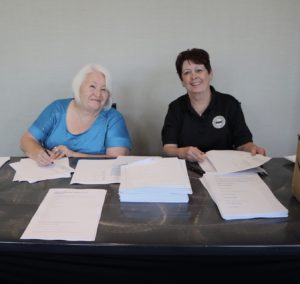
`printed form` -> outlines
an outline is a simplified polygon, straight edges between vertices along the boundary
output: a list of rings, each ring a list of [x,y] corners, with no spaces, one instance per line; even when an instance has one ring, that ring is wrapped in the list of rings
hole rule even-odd
[[[21,237],[21,239],[33,239],[56,240],[81,241],[94,241],[96,236],[98,226],[106,194],[106,190],[102,189],[81,189],[59,188],[50,189]]]
[[[236,173],[232,174],[223,174],[225,175],[210,173],[206,173],[200,180],[208,191],[211,197],[217,205],[223,219],[227,220],[238,219],[263,218],[288,217],[288,210],[279,202],[265,183],[256,173],[244,173],[240,174]]]

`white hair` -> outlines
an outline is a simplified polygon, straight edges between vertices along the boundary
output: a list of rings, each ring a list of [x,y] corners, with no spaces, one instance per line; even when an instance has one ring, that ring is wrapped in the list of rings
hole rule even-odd
[[[107,69],[100,65],[94,64],[89,64],[85,66],[77,73],[72,82],[72,88],[74,95],[75,100],[79,105],[80,103],[80,89],[81,85],[86,78],[88,74],[92,73],[93,72],[99,72],[103,74],[105,78],[106,85],[106,89],[108,90],[109,95],[107,101],[104,106],[104,110],[107,110],[111,108],[112,104],[112,99],[111,97],[112,93],[111,78],[110,73]]]

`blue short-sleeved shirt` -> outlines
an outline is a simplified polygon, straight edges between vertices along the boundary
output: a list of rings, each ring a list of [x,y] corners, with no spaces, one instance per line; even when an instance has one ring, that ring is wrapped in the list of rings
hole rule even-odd
[[[64,99],[56,100],[45,108],[29,129],[34,138],[46,148],[51,149],[58,145],[64,145],[73,151],[90,154],[105,154],[107,148],[116,147],[125,147],[131,149],[132,143],[122,114],[112,107],[108,110],[102,110],[91,127],[81,134],[75,135],[68,131],[66,123],[66,115],[69,104],[74,99],[70,98],[68,99]]]

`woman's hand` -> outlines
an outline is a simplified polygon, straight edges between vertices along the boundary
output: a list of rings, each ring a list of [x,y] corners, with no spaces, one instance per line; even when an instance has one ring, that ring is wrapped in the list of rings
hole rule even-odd
[[[48,150],[43,148],[41,148],[34,154],[30,155],[31,158],[37,162],[39,166],[47,166],[51,164],[53,164],[53,158],[50,156],[52,155],[51,151]]]
[[[188,146],[190,147],[186,147],[178,148],[178,154],[179,158],[182,158],[192,162],[200,162],[204,160],[206,156],[205,157],[205,153],[200,150],[196,147]]]
[[[253,155],[260,154],[266,156],[266,150],[264,148],[260,147],[255,144],[251,142],[249,142],[247,143],[242,145],[237,148],[239,150],[249,152]]]
[[[206,156],[205,153],[200,150],[196,147],[191,146],[178,148],[179,147],[175,144],[165,144],[163,148],[165,154],[169,156],[176,156],[182,159],[185,159],[192,162],[200,162],[204,160]]]
[[[74,156],[74,152],[67,147],[63,145],[59,145],[55,147],[51,150],[51,158],[54,159],[59,159],[65,157],[72,157]]]
[[[59,159],[63,157],[74,157],[76,153],[71,150],[67,147],[63,145],[58,145],[52,149],[45,149],[28,131],[22,135],[20,142],[20,146],[21,148],[28,157],[34,160],[38,163],[39,166],[47,166],[53,163],[54,160]]]

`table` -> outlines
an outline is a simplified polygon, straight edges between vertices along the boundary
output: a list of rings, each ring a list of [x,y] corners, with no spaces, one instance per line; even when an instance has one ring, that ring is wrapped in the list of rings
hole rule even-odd
[[[294,164],[283,158],[273,158],[263,166],[269,175],[262,177],[277,198],[289,211],[289,218],[239,220],[226,221],[221,218],[218,209],[201,183],[196,173],[188,172],[193,191],[188,204],[144,203],[120,203],[118,193],[118,184],[102,185],[70,185],[70,178],[43,181],[32,184],[25,182],[12,182],[15,171],[8,164],[17,161],[21,157],[13,157],[0,170],[0,280],[16,280],[33,279],[69,280],[75,281],[92,280],[94,276],[103,279],[128,279],[142,281],[147,274],[147,279],[155,281],[159,275],[160,279],[177,280],[195,276],[200,270],[203,277],[206,273],[212,279],[223,279],[227,276],[231,277],[238,272],[248,275],[247,279],[269,275],[270,271],[275,279],[286,279],[293,274],[297,276],[300,266],[300,203],[292,196],[291,185]],[[31,240],[20,240],[20,237],[49,189],[57,187],[70,188],[105,188],[107,192],[95,242],[78,242]],[[73,158],[69,160],[71,166],[75,167],[78,160]]]

